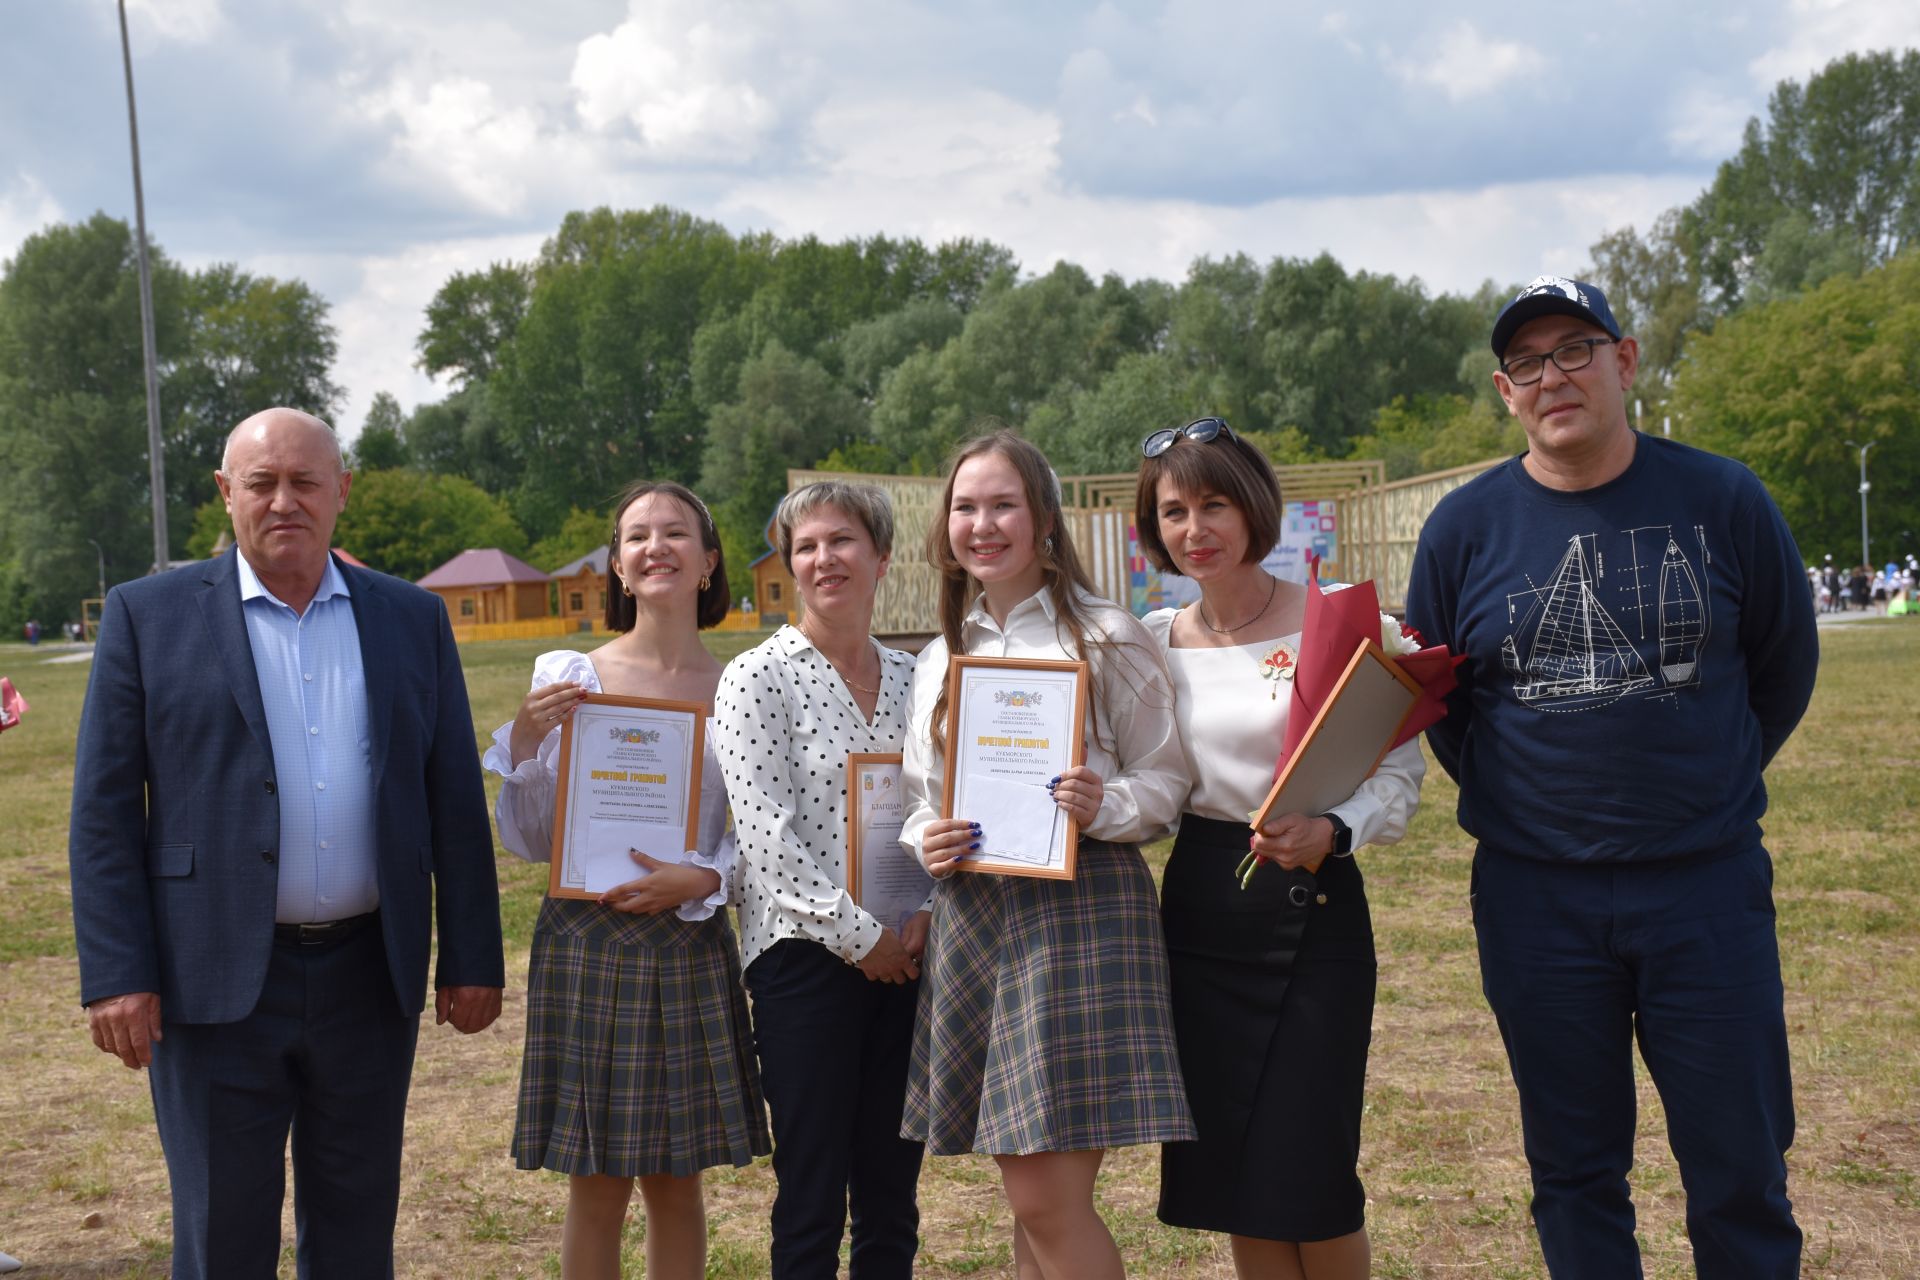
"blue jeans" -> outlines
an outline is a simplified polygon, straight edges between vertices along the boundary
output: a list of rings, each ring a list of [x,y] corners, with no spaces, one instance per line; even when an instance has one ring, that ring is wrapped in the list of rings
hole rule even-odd
[[[1532,1208],[1548,1270],[1558,1280],[1615,1280],[1642,1275],[1628,1190],[1636,1116],[1631,1054],[1635,1039],[1662,1101],[1687,1200],[1687,1227],[1698,1276],[1715,1280],[1790,1280],[1798,1276],[1801,1239],[1787,1196],[1784,1154],[1793,1139],[1794,1117],[1768,854],[1758,845],[1730,856],[1642,863],[1585,864],[1539,861],[1478,849],[1473,866],[1473,908],[1484,992],[1498,1022],[1520,1099],[1524,1142],[1535,1188]]]

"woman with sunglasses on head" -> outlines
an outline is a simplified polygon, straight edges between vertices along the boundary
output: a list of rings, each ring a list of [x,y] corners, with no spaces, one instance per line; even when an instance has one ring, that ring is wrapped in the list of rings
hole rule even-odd
[[[1370,1260],[1357,1158],[1376,972],[1370,917],[1354,849],[1400,840],[1417,805],[1424,764],[1417,740],[1393,749],[1354,794],[1325,814],[1279,814],[1250,839],[1246,817],[1266,800],[1291,705],[1290,675],[1308,595],[1306,587],[1270,576],[1261,563],[1278,538],[1282,513],[1279,485],[1269,462],[1216,417],[1148,435],[1135,500],[1141,548],[1160,571],[1185,575],[1199,586],[1201,598],[1181,610],[1158,610],[1143,621],[1166,648],[1184,750],[1195,781],[1161,885],[1176,1032],[1199,1138],[1163,1147],[1160,1219],[1170,1225],[1229,1233],[1238,1276],[1317,1280],[1365,1280]],[[1243,889],[1235,871],[1250,847],[1267,859]]]
[[[636,1180],[647,1212],[646,1275],[692,1279],[705,1275],[706,1233],[700,1170],[717,1164],[744,1166],[770,1149],[733,934],[724,912],[734,857],[722,774],[713,754],[711,727],[701,777],[697,847],[680,864],[633,853],[639,876],[590,900],[548,898],[535,926],[528,982],[526,1035],[513,1149],[518,1167],[570,1174],[560,1271],[569,1280],[619,1277],[622,1227]],[[537,659],[531,688],[513,721],[497,730],[483,764],[504,777],[496,809],[502,842],[510,851],[535,862],[550,861],[561,723],[588,693],[625,694],[712,706],[721,669],[697,634],[726,616],[729,595],[719,540],[709,511],[691,491],[669,481],[632,484],[616,505],[609,553],[607,626],[620,635],[592,652],[554,651]]]
[[[775,1137],[771,1269],[774,1280],[831,1280],[838,1270],[841,1241],[851,1213],[850,1273],[854,1280],[908,1280],[918,1245],[917,1180],[923,1148],[899,1133],[928,915],[920,911],[898,930],[856,905],[847,888],[848,755],[901,750],[913,658],[876,642],[869,633],[876,591],[891,562],[893,518],[887,495],[875,486],[833,481],[804,486],[782,500],[775,517],[775,546],[795,580],[805,615],[727,665],[716,699],[717,751],[733,803],[743,864],[740,909],[746,985],[753,998],[754,1031]]]
[[[1093,1203],[1095,1181],[1106,1147],[1187,1139],[1194,1136],[1169,1021],[1166,966],[1152,879],[1134,843],[1166,831],[1189,788],[1164,664],[1151,638],[1131,615],[1094,595],[1063,520],[1058,482],[1038,448],[1004,428],[961,445],[947,471],[943,523],[929,529],[928,555],[939,571],[940,634],[923,651],[916,666],[904,770],[909,811],[901,841],[916,850],[936,883],[903,1130],[939,1155],[978,1151],[995,1156],[1015,1222],[1014,1253],[1022,1280],[1106,1280],[1125,1274],[1121,1258]],[[964,871],[992,813],[938,817],[944,785],[949,653],[1000,657],[1087,660],[1091,669],[1085,762],[1057,778],[1054,801],[1078,822],[1081,835],[1072,881]]]

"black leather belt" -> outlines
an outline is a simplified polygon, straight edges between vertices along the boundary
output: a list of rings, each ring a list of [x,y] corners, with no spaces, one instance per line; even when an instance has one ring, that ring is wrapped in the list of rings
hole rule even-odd
[[[378,918],[378,911],[338,920],[314,923],[275,923],[274,936],[277,943],[305,946],[317,946],[339,942],[356,935],[372,925]]]

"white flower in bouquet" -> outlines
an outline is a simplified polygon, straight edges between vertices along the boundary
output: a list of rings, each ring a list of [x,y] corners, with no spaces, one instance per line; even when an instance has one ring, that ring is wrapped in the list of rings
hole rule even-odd
[[[1396,619],[1385,613],[1381,613],[1381,646],[1389,657],[1405,656],[1419,652],[1423,646],[1416,635],[1409,634]]]

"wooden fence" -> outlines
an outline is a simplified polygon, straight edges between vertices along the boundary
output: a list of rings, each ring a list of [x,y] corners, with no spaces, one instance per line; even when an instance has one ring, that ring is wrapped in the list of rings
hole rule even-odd
[[[1400,608],[1421,522],[1441,496],[1493,465],[1492,461],[1390,483],[1384,481],[1384,465],[1376,459],[1276,467],[1286,500],[1331,503],[1338,520],[1336,554],[1324,564],[1327,576],[1352,581],[1375,579],[1384,608]],[[924,552],[928,529],[941,519],[942,478],[925,476],[861,475],[795,469],[788,472],[789,490],[821,480],[861,481],[879,486],[893,502],[896,529],[892,564],[877,593],[874,629],[880,635],[924,635],[937,630],[937,575]],[[1067,526],[1101,594],[1140,610],[1150,605],[1149,570],[1140,557],[1133,527],[1134,472],[1061,478]]]

